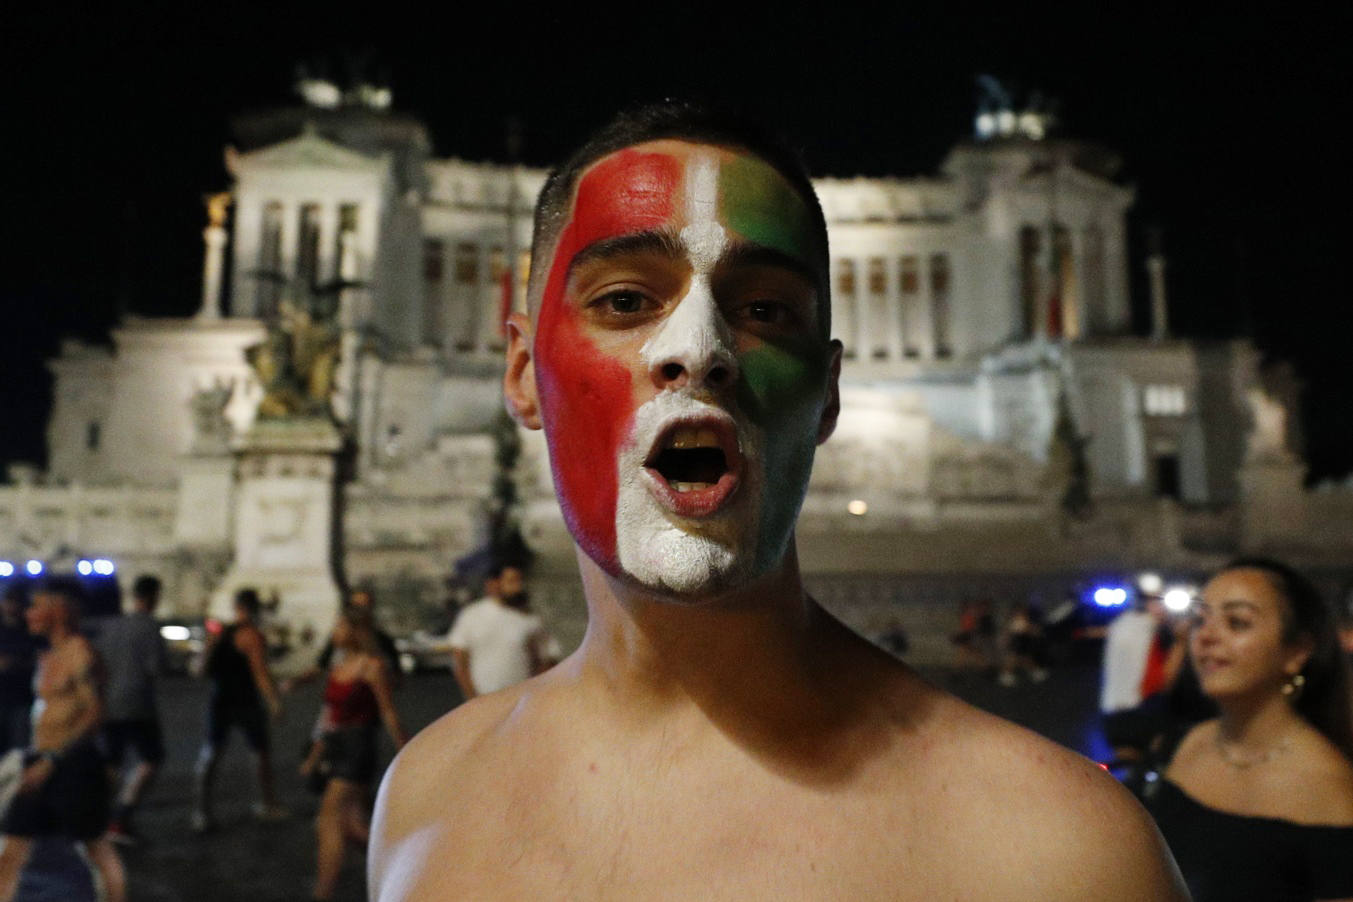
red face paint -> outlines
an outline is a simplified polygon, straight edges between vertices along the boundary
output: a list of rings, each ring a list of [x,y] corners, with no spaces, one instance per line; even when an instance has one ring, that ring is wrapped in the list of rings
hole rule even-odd
[[[535,368],[555,484],[569,530],[584,552],[612,573],[619,572],[616,547],[617,452],[629,431],[636,406],[629,367],[598,349],[581,331],[579,313],[564,298],[570,264],[576,254],[598,240],[660,228],[672,217],[674,195],[681,177],[681,163],[671,156],[625,150],[595,164],[579,182],[571,220],[560,235],[541,302],[534,348]]]

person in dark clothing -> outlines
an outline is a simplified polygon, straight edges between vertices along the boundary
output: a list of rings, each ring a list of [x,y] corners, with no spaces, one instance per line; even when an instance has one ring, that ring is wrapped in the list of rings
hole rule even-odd
[[[153,575],[141,575],[133,584],[133,610],[105,624],[98,637],[97,646],[107,672],[106,709],[103,738],[110,766],[121,771],[127,749],[133,750],[138,761],[121,787],[108,835],[116,842],[133,845],[138,839],[132,821],[133,813],[166,756],[156,702],[155,681],[166,668],[166,651],[154,614],[161,594],[161,581]]]
[[[10,749],[27,747],[29,741],[31,708],[33,700],[32,684],[37,655],[42,641],[29,632],[24,617],[24,600],[22,588],[11,585],[0,599],[0,754]]]
[[[267,668],[265,640],[256,623],[261,606],[257,592],[252,589],[240,589],[235,598],[235,620],[211,641],[206,653],[205,674],[211,683],[206,722],[206,735],[196,766],[196,796],[191,825],[196,832],[205,832],[213,826],[211,799],[216,766],[232,728],[238,728],[244,735],[256,759],[261,798],[252,810],[259,820],[279,820],[287,814],[276,800],[271,763],[268,719],[280,715],[280,698]]]

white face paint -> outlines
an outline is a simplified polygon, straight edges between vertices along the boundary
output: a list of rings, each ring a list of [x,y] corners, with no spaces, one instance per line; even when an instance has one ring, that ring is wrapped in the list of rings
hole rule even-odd
[[[709,276],[728,245],[727,232],[717,218],[719,161],[711,154],[699,154],[689,162],[684,181],[686,223],[680,233],[693,271],[688,290],[658,331],[641,349],[641,357],[650,369],[674,362],[684,369],[688,379],[666,388],[636,411],[632,432],[619,453],[616,519],[617,556],[622,570],[647,588],[682,595],[702,593],[744,581],[753,571],[763,476],[760,469],[762,435],[736,412],[705,402],[704,379],[716,364],[736,378],[735,339],[712,294]],[[644,463],[657,438],[676,422],[722,420],[734,429],[743,461],[741,481],[730,501],[714,515],[695,519],[681,518],[660,504],[651,491]]]

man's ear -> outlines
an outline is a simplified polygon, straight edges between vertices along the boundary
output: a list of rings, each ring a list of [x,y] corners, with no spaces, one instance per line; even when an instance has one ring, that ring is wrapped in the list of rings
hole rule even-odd
[[[829,351],[830,356],[826,398],[817,433],[817,444],[823,444],[833,433],[840,413],[840,397],[839,382],[843,345],[841,341],[834,339],[830,342]]]
[[[542,424],[539,414],[539,404],[532,357],[532,338],[530,321],[524,313],[511,313],[506,322],[508,344],[506,352],[506,368],[503,384],[506,409],[518,423],[530,429],[540,429]]]

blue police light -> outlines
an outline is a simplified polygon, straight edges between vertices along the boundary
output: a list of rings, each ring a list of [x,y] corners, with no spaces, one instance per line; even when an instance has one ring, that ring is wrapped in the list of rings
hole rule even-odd
[[[76,569],[78,574],[82,576],[89,576],[94,570],[93,564],[89,561],[83,559],[77,562]]]
[[[113,574],[115,570],[113,562],[107,559],[97,559],[93,561],[92,567],[95,573],[104,576],[109,576]]]
[[[1094,603],[1100,607],[1105,608],[1117,607],[1126,603],[1128,599],[1128,591],[1120,586],[1102,586],[1096,588],[1092,596]]]
[[[40,575],[43,571],[44,568],[43,563],[35,559],[31,559],[25,564],[25,569],[28,574],[35,577]]]
[[[14,567],[12,563],[8,561],[0,561],[0,578],[11,577],[14,573]]]

